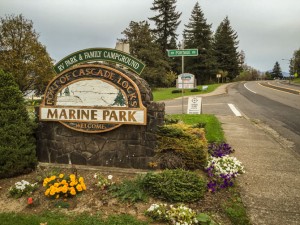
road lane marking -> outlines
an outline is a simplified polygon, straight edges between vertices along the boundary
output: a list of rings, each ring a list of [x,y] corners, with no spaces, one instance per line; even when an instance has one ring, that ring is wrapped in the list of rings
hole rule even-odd
[[[244,85],[244,86],[247,90],[255,94],[258,94],[254,91],[253,91],[246,86],[246,82]]]
[[[236,116],[241,117],[242,115],[241,114],[233,104],[228,103],[229,108],[230,108],[235,115]]]

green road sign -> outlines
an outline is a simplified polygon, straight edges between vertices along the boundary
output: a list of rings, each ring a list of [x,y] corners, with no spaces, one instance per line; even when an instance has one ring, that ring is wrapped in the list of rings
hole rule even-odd
[[[145,66],[141,61],[135,58],[130,55],[120,51],[114,49],[104,48],[91,48],[89,49],[85,49],[71,54],[67,56],[58,62],[54,65],[54,69],[57,74],[61,73],[67,69],[77,64],[89,61],[108,61],[123,65],[139,75],[141,74]]]
[[[186,56],[197,56],[198,54],[198,49],[174,49],[170,50],[166,50],[168,51],[168,57]]]

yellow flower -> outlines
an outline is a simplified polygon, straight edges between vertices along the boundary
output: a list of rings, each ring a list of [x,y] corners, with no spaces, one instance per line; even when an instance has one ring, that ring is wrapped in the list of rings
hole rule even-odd
[[[76,191],[74,187],[72,187],[70,191],[71,196],[72,195],[76,195]]]
[[[82,190],[86,190],[86,186],[85,183],[81,183]]]
[[[76,176],[74,174],[70,174],[70,176],[69,176],[71,180],[72,181],[76,179]]]
[[[84,178],[82,177],[80,177],[79,180],[80,183],[84,183]]]
[[[67,184],[66,180],[62,180],[61,183],[62,185],[66,185]]]
[[[68,189],[68,187],[67,186],[63,186],[61,189],[62,194],[63,193],[67,193]]]
[[[45,196],[48,196],[50,192],[50,188],[48,188],[45,192]]]
[[[59,174],[59,178],[61,178],[61,180],[64,176],[64,174]]]
[[[55,189],[51,189],[50,192],[51,197],[52,196],[55,195],[56,192]]]
[[[53,183],[55,184],[52,186],[57,187],[59,186],[59,183]]]
[[[56,176],[52,175],[54,176],[52,176],[49,178],[50,180],[51,181],[56,179]]]
[[[76,188],[78,191],[82,191],[83,190],[81,185],[79,183],[76,187]]]

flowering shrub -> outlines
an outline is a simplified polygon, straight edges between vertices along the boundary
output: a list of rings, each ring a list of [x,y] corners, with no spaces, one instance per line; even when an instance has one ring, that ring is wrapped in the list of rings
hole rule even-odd
[[[165,222],[169,222],[169,224],[178,225],[189,225],[198,224],[198,221],[196,217],[197,215],[195,211],[183,205],[178,205],[177,207],[172,205],[168,206],[167,204],[152,204],[147,210],[145,213],[148,216],[157,221]]]
[[[17,198],[19,198],[23,196],[23,195],[27,195],[30,194],[38,188],[38,184],[37,183],[31,184],[27,181],[25,180],[23,180],[19,182],[16,182],[14,186],[10,187],[9,192],[10,196]]]
[[[240,174],[245,173],[244,169],[240,161],[239,161],[234,157],[233,157],[226,155],[227,156],[219,157],[210,157],[208,161],[208,164],[206,168],[208,175],[211,179],[207,186],[209,191],[213,192],[220,188],[225,188],[231,186],[233,186],[233,179]]]
[[[222,157],[226,155],[228,155],[234,152],[234,151],[229,144],[222,142],[224,143],[212,143],[208,145],[208,151],[211,156],[216,157]]]
[[[45,196],[57,199],[61,197],[64,198],[72,196],[75,196],[76,194],[86,190],[86,185],[85,185],[83,177],[76,178],[75,174],[70,174],[68,177],[64,174],[59,174],[59,176],[54,175],[50,177],[45,178],[43,182],[43,186],[47,188],[45,192]]]
[[[167,211],[168,207],[167,204],[163,204],[162,203],[158,204],[153,204],[149,207],[145,213],[145,214],[151,218],[156,221],[166,222],[168,220],[167,217]]]
[[[97,186],[101,189],[103,190],[114,183],[112,181],[113,176],[112,175],[108,175],[106,179],[102,174],[98,173],[95,173],[94,176],[95,179],[97,180],[96,185]]]

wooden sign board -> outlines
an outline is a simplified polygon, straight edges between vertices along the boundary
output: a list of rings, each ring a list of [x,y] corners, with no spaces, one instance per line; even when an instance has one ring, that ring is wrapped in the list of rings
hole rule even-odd
[[[146,125],[147,111],[142,103],[140,91],[136,84],[124,73],[114,68],[99,64],[87,64],[73,67],[63,71],[50,82],[45,92],[44,99],[40,107],[40,121],[57,121],[70,128],[79,131],[91,133],[105,132],[117,128],[123,124]]]

